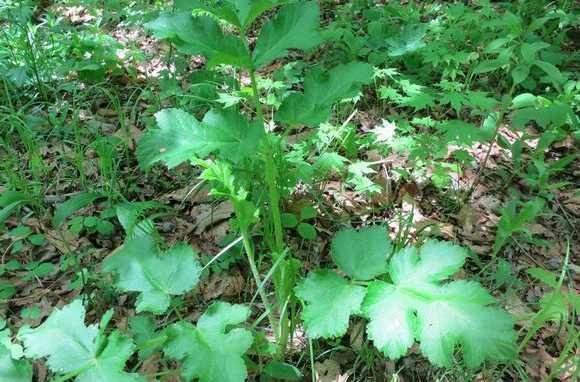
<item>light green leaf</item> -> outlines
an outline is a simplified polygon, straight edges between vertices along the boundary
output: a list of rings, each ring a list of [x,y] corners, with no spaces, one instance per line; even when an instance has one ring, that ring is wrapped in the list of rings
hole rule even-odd
[[[10,329],[5,328],[6,323],[4,320],[0,320],[0,381],[19,382],[31,382],[33,374],[32,370],[32,366],[27,360],[21,360],[23,353],[22,347],[18,344],[12,342]]]
[[[359,313],[362,301],[365,295],[365,288],[360,286],[350,284],[347,280],[330,270],[321,270],[309,274],[295,289],[295,293],[305,304],[302,316],[308,336],[312,338],[325,338],[338,337],[344,335],[348,329],[349,319],[352,314]]]
[[[364,227],[360,230],[346,229],[338,232],[332,242],[331,254],[334,261],[342,271],[354,279],[359,280],[369,280],[379,275],[386,273],[387,269],[387,260],[393,247],[387,234],[387,228],[380,226]]]
[[[47,366],[56,374],[63,374],[82,370],[75,380],[77,382],[131,382],[144,381],[142,377],[135,374],[125,373],[123,369],[126,362],[133,352],[134,346],[130,340],[116,331],[103,340],[104,346],[101,352],[97,345],[99,331],[96,325],[84,326],[85,310],[80,299],[72,303],[54,311],[43,324],[33,329],[27,326],[22,327],[19,332],[18,337],[24,344],[26,357],[35,359],[47,357]]]
[[[31,382],[33,374],[32,365],[27,361],[23,360],[19,360],[12,358],[11,353],[3,344],[0,344],[0,381],[19,382]]]
[[[250,316],[250,310],[244,305],[232,305],[228,303],[219,302],[211,305],[201,317],[195,327],[187,321],[181,321],[169,327],[166,331],[168,340],[164,348],[165,354],[171,358],[180,360],[182,365],[182,375],[185,380],[190,381],[194,378],[198,378],[200,382],[242,382],[248,377],[245,363],[242,357],[252,344],[253,340],[251,333],[247,329],[237,328],[226,331],[226,328],[243,323]]]
[[[174,43],[177,49],[182,52],[207,57],[209,67],[221,64],[227,64],[239,67],[246,68],[250,66],[250,55],[242,40],[235,36],[226,34],[222,31],[218,23],[213,17],[206,15],[192,16],[191,12],[182,12],[178,13],[163,13],[155,20],[145,25],[152,31],[154,36],[160,39],[166,39]]]
[[[165,334],[160,334],[155,331],[156,327],[154,319],[149,316],[138,315],[130,318],[129,321],[129,327],[139,351],[139,358],[144,359],[152,355],[161,348],[166,339]]]
[[[277,120],[293,126],[301,124],[310,125],[317,125],[329,119],[332,105],[338,101],[356,96],[362,85],[370,83],[373,75],[372,65],[360,62],[350,62],[352,63],[338,65],[329,71],[314,70],[307,75],[304,84],[304,94],[293,93],[284,100],[276,115]]]
[[[170,296],[183,294],[192,289],[199,280],[201,268],[196,259],[196,253],[185,243],[179,244],[171,248],[164,253],[160,253],[154,240],[151,236],[138,236],[125,242],[122,247],[111,256],[105,260],[103,268],[104,272],[113,272],[117,274],[116,285],[120,290],[127,292],[140,292],[137,302],[137,312],[147,311],[157,314],[165,312],[170,302]]]
[[[427,30],[426,25],[416,25],[404,24],[404,25],[400,33],[397,37],[387,39],[386,42],[389,47],[388,55],[392,57],[396,57],[417,51],[417,50],[426,46],[426,44],[423,40]]]
[[[445,242],[429,241],[419,249],[410,247],[395,254],[389,267],[389,271],[393,285],[379,280],[370,284],[362,309],[369,319],[368,332],[376,347],[389,357],[398,358],[405,354],[416,339],[420,341],[420,350],[433,363],[438,366],[451,367],[456,361],[453,357],[455,349],[460,344],[466,366],[473,368],[480,366],[484,360],[504,361],[512,359],[516,355],[515,346],[516,335],[511,318],[505,311],[494,306],[495,300],[479,283],[461,280],[440,284],[463,266],[467,253],[463,248]]]
[[[253,156],[256,151],[263,134],[263,128],[257,121],[251,123],[234,110],[211,109],[201,122],[189,114],[179,109],[165,109],[155,114],[159,129],[154,129],[147,132],[140,141],[137,150],[137,157],[142,167],[147,168],[159,161],[164,161],[169,168],[173,168],[185,161],[196,157],[205,158],[211,153],[218,153],[222,158],[237,162],[245,158]]]
[[[290,4],[283,7],[273,19],[264,25],[259,35],[255,49],[253,53],[253,63],[255,68],[259,68],[271,62],[276,59],[287,55],[289,49],[300,49],[305,50],[316,46],[323,41],[318,31],[320,14],[319,8],[317,2],[312,1]]]

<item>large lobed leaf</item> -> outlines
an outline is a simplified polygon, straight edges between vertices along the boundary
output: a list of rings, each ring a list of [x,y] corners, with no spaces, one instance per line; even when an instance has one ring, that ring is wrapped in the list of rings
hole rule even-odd
[[[134,351],[134,345],[130,339],[115,331],[107,337],[99,340],[99,331],[96,325],[84,325],[85,310],[80,299],[60,309],[56,309],[43,324],[33,329],[28,326],[21,327],[17,337],[24,343],[26,357],[35,359],[47,357],[47,364],[51,371],[57,374],[65,374],[70,372],[81,371],[74,381],[78,382],[144,382],[144,379],[136,374],[128,373],[123,371],[126,362]],[[97,343],[104,344],[101,350]]]
[[[358,94],[362,85],[370,83],[373,75],[373,69],[371,65],[360,62],[353,62],[339,65],[326,72],[315,70],[307,75],[304,82],[304,93],[293,93],[284,100],[276,115],[277,120],[293,126],[301,124],[308,125],[317,125],[325,121],[329,118],[332,106],[337,102],[346,98],[351,98]]]
[[[365,295],[365,287],[354,285],[342,277],[329,269],[311,273],[295,288],[296,296],[306,303],[302,316],[308,336],[312,338],[325,338],[336,337],[344,335],[348,328],[349,319],[352,314],[360,313],[361,304]]]
[[[429,241],[419,249],[411,247],[397,253],[392,260],[388,271],[394,284],[374,280],[369,286],[362,309],[370,321],[368,325],[368,334],[376,346],[388,357],[397,358],[405,354],[416,338],[420,343],[421,352],[435,365],[449,367],[454,363],[453,353],[460,344],[467,367],[477,367],[486,359],[501,361],[512,359],[515,354],[515,342],[516,336],[510,316],[503,310],[494,306],[495,300],[479,283],[467,281],[455,281],[442,285],[441,282],[460,269],[466,259],[466,251],[462,248],[445,242]]]
[[[316,46],[322,42],[321,34],[318,31],[320,15],[319,5],[314,1],[303,2],[290,4],[282,8],[275,17],[264,25],[258,38],[255,49],[253,53],[253,64],[255,68],[264,66],[276,59],[287,55],[289,49],[300,49],[305,50]]]
[[[155,37],[171,41],[180,52],[206,56],[210,67],[220,64],[227,64],[239,67],[246,68],[250,66],[250,55],[245,45],[238,37],[224,33],[219,24],[212,16],[206,15],[193,16],[190,11],[173,13],[163,13],[155,20],[145,26],[152,31]]]
[[[196,326],[182,320],[166,329],[168,339],[164,348],[164,353],[170,357],[182,361],[182,376],[187,382],[197,378],[201,382],[240,382],[245,380],[247,376],[247,371],[243,356],[253,342],[251,332],[245,329],[237,328],[226,331],[228,327],[241,324],[249,317],[250,311],[247,306],[218,302],[211,305],[200,318]]]
[[[201,122],[186,112],[178,109],[165,109],[155,114],[159,129],[149,130],[140,141],[137,150],[137,157],[142,167],[147,168],[157,162],[162,161],[170,168],[175,167],[183,162],[197,157],[202,158],[206,157],[211,153],[217,153],[220,158],[236,162],[255,154],[263,134],[263,128],[257,121],[249,122],[240,114],[233,110],[212,109],[206,114]]]
[[[380,226],[367,227],[360,230],[348,229],[342,230],[338,232],[332,242],[331,254],[334,261],[342,271],[352,278],[358,280],[369,280],[379,275],[386,273],[387,269],[387,260],[393,247],[387,234],[387,227]]]
[[[180,295],[190,290],[198,283],[201,271],[201,267],[197,261],[195,252],[187,245],[183,243],[173,247],[161,254],[152,236],[146,235],[132,238],[125,242],[121,249],[105,260],[103,268],[104,272],[113,272],[117,274],[116,286],[123,291],[130,292],[140,292],[137,301],[137,312],[147,311],[159,314],[164,313],[169,306],[171,295]]]

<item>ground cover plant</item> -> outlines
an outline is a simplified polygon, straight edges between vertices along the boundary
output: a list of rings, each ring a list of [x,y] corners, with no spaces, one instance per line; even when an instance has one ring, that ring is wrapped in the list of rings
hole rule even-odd
[[[123,0],[6,1],[0,4],[1,129],[0,216],[0,381],[194,381],[211,382],[268,381],[577,380],[579,373],[578,286],[578,107],[580,85],[576,73],[578,14],[573,2],[518,1],[424,2],[233,0],[131,2]]]

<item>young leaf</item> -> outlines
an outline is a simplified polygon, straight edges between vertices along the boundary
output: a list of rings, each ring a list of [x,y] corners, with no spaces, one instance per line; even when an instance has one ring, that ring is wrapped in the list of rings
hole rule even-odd
[[[173,168],[185,161],[197,157],[203,158],[214,152],[218,153],[222,158],[236,162],[255,154],[263,133],[263,127],[257,122],[250,122],[237,112],[233,110],[212,109],[205,116],[202,122],[182,110],[176,109],[165,109],[155,114],[159,128],[147,132],[140,141],[137,150],[137,157],[142,167],[147,168],[159,161],[164,161],[169,168]]]
[[[183,243],[171,248],[161,255],[154,240],[151,236],[140,236],[127,240],[121,248],[105,260],[103,268],[104,272],[113,272],[117,274],[116,286],[121,290],[128,292],[140,292],[137,302],[137,312],[147,311],[157,314],[165,312],[170,302],[170,296],[183,294],[190,290],[197,284],[201,272],[201,268],[195,257],[195,252],[187,245]]]
[[[278,58],[286,56],[289,49],[300,49],[304,50],[309,49],[321,43],[322,39],[318,30],[320,14],[318,4],[314,1],[302,2],[287,5],[280,10],[274,19],[264,25],[258,38],[256,46],[253,54],[253,64],[255,68],[259,68],[269,63]]]
[[[322,338],[338,337],[344,335],[348,328],[349,319],[351,315],[359,312],[365,293],[365,287],[350,284],[347,280],[330,270],[321,270],[309,274],[295,289],[296,295],[306,304],[302,316],[308,336],[312,338]]]
[[[124,382],[144,382],[143,378],[135,374],[127,373],[123,371],[125,363],[133,353],[134,345],[128,338],[115,331],[105,339],[102,351],[97,347],[97,339],[99,331],[96,325],[84,326],[85,310],[80,299],[60,309],[56,309],[43,324],[33,329],[27,326],[22,327],[17,336],[24,344],[26,357],[35,359],[47,357],[47,366],[56,374],[62,374],[79,371],[80,372],[74,381],[78,382],[113,381]]]
[[[331,255],[334,261],[342,271],[354,279],[359,280],[369,280],[377,276],[387,272],[387,260],[392,248],[390,240],[387,234],[387,229],[382,226],[373,226],[371,227],[366,227],[358,231],[353,229],[346,229],[338,232],[332,242]]]
[[[250,316],[250,310],[245,306],[219,302],[211,305],[200,318],[196,327],[185,321],[181,321],[169,327],[166,331],[168,338],[164,351],[167,356],[182,361],[182,377],[189,382],[194,378],[198,378],[200,382],[240,382],[245,380],[247,376],[246,365],[242,357],[252,344],[253,340],[251,333],[247,329],[238,328],[226,331],[227,327],[243,323]]]
[[[327,120],[330,116],[331,108],[334,103],[343,99],[353,97],[359,92],[362,85],[370,83],[373,75],[372,65],[360,62],[352,62],[347,64],[341,64],[326,72],[315,70],[308,74],[304,82],[304,94],[293,93],[284,100],[276,115],[277,120],[293,126],[298,124],[317,125]]]
[[[461,345],[465,364],[469,367],[478,367],[486,359],[501,361],[512,359],[515,354],[515,344],[516,336],[511,318],[505,311],[494,306],[495,300],[479,283],[462,280],[441,284],[462,266],[467,255],[466,251],[460,247],[445,242],[429,241],[420,248],[421,258],[417,248],[410,247],[395,254],[389,267],[389,271],[393,284],[380,281],[375,281],[370,284],[362,309],[369,319],[368,332],[376,347],[389,357],[398,358],[405,354],[416,338],[420,341],[423,354],[435,365],[449,367],[455,362],[453,356],[456,345]]]
[[[221,64],[227,64],[244,68],[249,67],[250,61],[249,53],[243,42],[236,36],[224,34],[216,20],[209,15],[192,16],[191,12],[181,12],[177,13],[163,13],[155,20],[145,26],[152,31],[154,36],[160,39],[166,39],[174,43],[180,52],[206,56],[210,67]]]

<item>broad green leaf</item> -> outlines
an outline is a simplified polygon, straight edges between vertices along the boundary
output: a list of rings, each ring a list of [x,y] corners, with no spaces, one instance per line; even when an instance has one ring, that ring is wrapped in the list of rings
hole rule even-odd
[[[291,213],[282,213],[281,216],[282,224],[284,228],[294,228],[299,224],[298,219],[295,214]]]
[[[513,98],[511,106],[512,109],[519,109],[521,108],[534,106],[536,103],[537,98],[535,95],[528,93],[522,93],[524,94],[520,94]]]
[[[0,344],[0,381],[19,382],[31,382],[33,374],[32,365],[28,361],[15,359],[12,356],[10,350],[6,348],[3,344]]]
[[[24,344],[26,357],[36,359],[47,357],[47,364],[51,371],[57,374],[63,374],[81,371],[74,381],[78,382],[130,382],[145,381],[142,377],[122,371],[126,362],[133,353],[134,345],[128,338],[115,331],[102,341],[104,348],[99,350],[98,342],[99,330],[96,325],[84,325],[85,310],[80,299],[60,309],[56,309],[43,324],[33,329],[28,326],[21,327],[18,337]]]
[[[345,279],[331,270],[321,270],[309,274],[295,289],[296,294],[305,304],[302,316],[307,333],[310,338],[325,338],[338,337],[344,335],[348,329],[349,319],[352,314],[359,313],[361,305],[365,295],[365,288],[350,283]]]
[[[317,2],[313,1],[307,2],[301,2],[287,5],[280,10],[275,17],[263,26],[257,41],[253,54],[253,64],[255,68],[259,68],[271,62],[276,59],[287,55],[289,49],[300,49],[305,50],[316,46],[323,41],[318,30],[319,25],[320,11]]]
[[[169,168],[173,168],[185,161],[195,157],[204,158],[211,153],[216,153],[222,158],[237,162],[255,154],[263,134],[263,128],[258,121],[250,122],[234,110],[211,109],[201,122],[189,114],[179,109],[165,109],[155,114],[159,129],[154,129],[147,132],[140,141],[137,150],[137,157],[142,167],[147,168],[159,161],[164,161]]]
[[[264,369],[264,373],[269,376],[277,380],[292,381],[298,381],[303,380],[304,377],[302,373],[299,369],[292,365],[287,363],[276,361],[271,361]]]
[[[316,239],[317,234],[315,229],[313,225],[309,224],[310,223],[300,222],[297,227],[297,231],[301,237],[307,240],[312,240]]]
[[[69,199],[65,202],[58,206],[53,216],[52,223],[54,227],[59,227],[63,223],[65,219],[81,209],[93,203],[93,202],[104,195],[94,192],[86,192],[74,196]]]
[[[21,359],[23,355],[23,350],[21,345],[12,342],[10,329],[6,328],[5,329],[6,321],[0,319],[0,381],[19,382],[31,382],[33,373],[32,370],[32,366],[28,361]]]
[[[250,310],[245,306],[219,302],[211,305],[200,318],[196,327],[186,321],[180,321],[166,329],[168,340],[164,348],[165,355],[181,361],[182,368],[181,375],[187,382],[197,378],[201,382],[241,382],[247,378],[247,371],[243,356],[253,342],[251,332],[245,329],[237,328],[226,331],[231,326],[242,324],[250,315]]]
[[[154,319],[149,316],[138,315],[130,318],[129,321],[129,327],[139,351],[139,358],[144,359],[154,354],[159,350],[160,350],[166,339],[165,334],[160,334],[155,331],[156,327]]]
[[[381,281],[375,281],[370,284],[362,308],[364,313],[370,320],[368,327],[368,334],[378,349],[390,358],[398,358],[405,354],[416,338],[420,343],[421,352],[436,366],[451,367],[456,361],[453,356],[457,346],[461,346],[464,362],[470,368],[479,367],[484,360],[504,361],[512,359],[515,355],[515,345],[516,335],[511,317],[504,311],[496,306],[493,298],[479,283],[462,280],[441,284],[463,266],[467,253],[463,248],[445,242],[429,241],[420,248],[410,247],[394,255],[389,267],[392,284]]]
[[[221,64],[227,64],[239,67],[246,68],[250,66],[250,55],[242,40],[235,36],[224,33],[215,19],[208,15],[193,16],[190,12],[181,12],[177,13],[163,13],[155,20],[145,25],[152,31],[154,36],[160,39],[166,39],[174,43],[177,49],[182,52],[207,57],[209,67]]]
[[[22,205],[31,202],[33,199],[23,192],[15,191],[6,191],[0,195],[0,207],[3,207],[0,210],[0,224],[10,217],[15,210]]]
[[[284,100],[276,115],[277,120],[293,126],[301,124],[310,125],[317,125],[327,120],[330,115],[332,105],[338,101],[356,96],[362,85],[370,83],[373,75],[372,65],[360,62],[350,62],[352,63],[338,65],[329,71],[314,70],[307,75],[304,84],[304,93],[293,93]]]
[[[396,57],[417,51],[417,50],[426,46],[426,44],[423,40],[427,30],[426,25],[413,25],[405,24],[397,37],[387,39],[386,42],[389,47],[388,55],[392,57]]]
[[[352,278],[358,280],[369,280],[377,276],[387,272],[387,260],[393,247],[387,234],[387,229],[383,226],[372,226],[363,228],[359,230],[349,229],[342,230],[337,233],[332,242],[331,255],[334,261],[342,271]]]
[[[104,272],[112,272],[117,275],[116,286],[121,290],[127,292],[140,292],[137,301],[137,312],[147,311],[157,314],[165,312],[169,305],[171,296],[184,294],[195,286],[199,280],[201,268],[196,259],[196,253],[185,243],[179,244],[171,248],[164,253],[160,253],[154,240],[151,236],[138,236],[125,242],[121,248],[105,260],[103,268]]]
[[[445,134],[445,141],[448,143],[454,143],[469,146],[476,142],[481,141],[485,138],[481,130],[471,123],[460,120],[447,120],[440,125],[442,130]]]
[[[252,24],[254,20],[264,12],[272,8],[278,4],[280,0],[224,0],[222,1],[215,1],[214,4],[206,6],[195,6],[191,8],[195,11],[207,12],[237,27],[243,32]]]
[[[511,72],[514,86],[515,85],[522,83],[521,82],[525,81],[528,76],[529,75],[531,66],[527,63],[523,63],[518,65]]]
[[[537,60],[534,64],[545,72],[549,80],[557,87],[562,84],[566,80],[558,68],[549,62]]]

